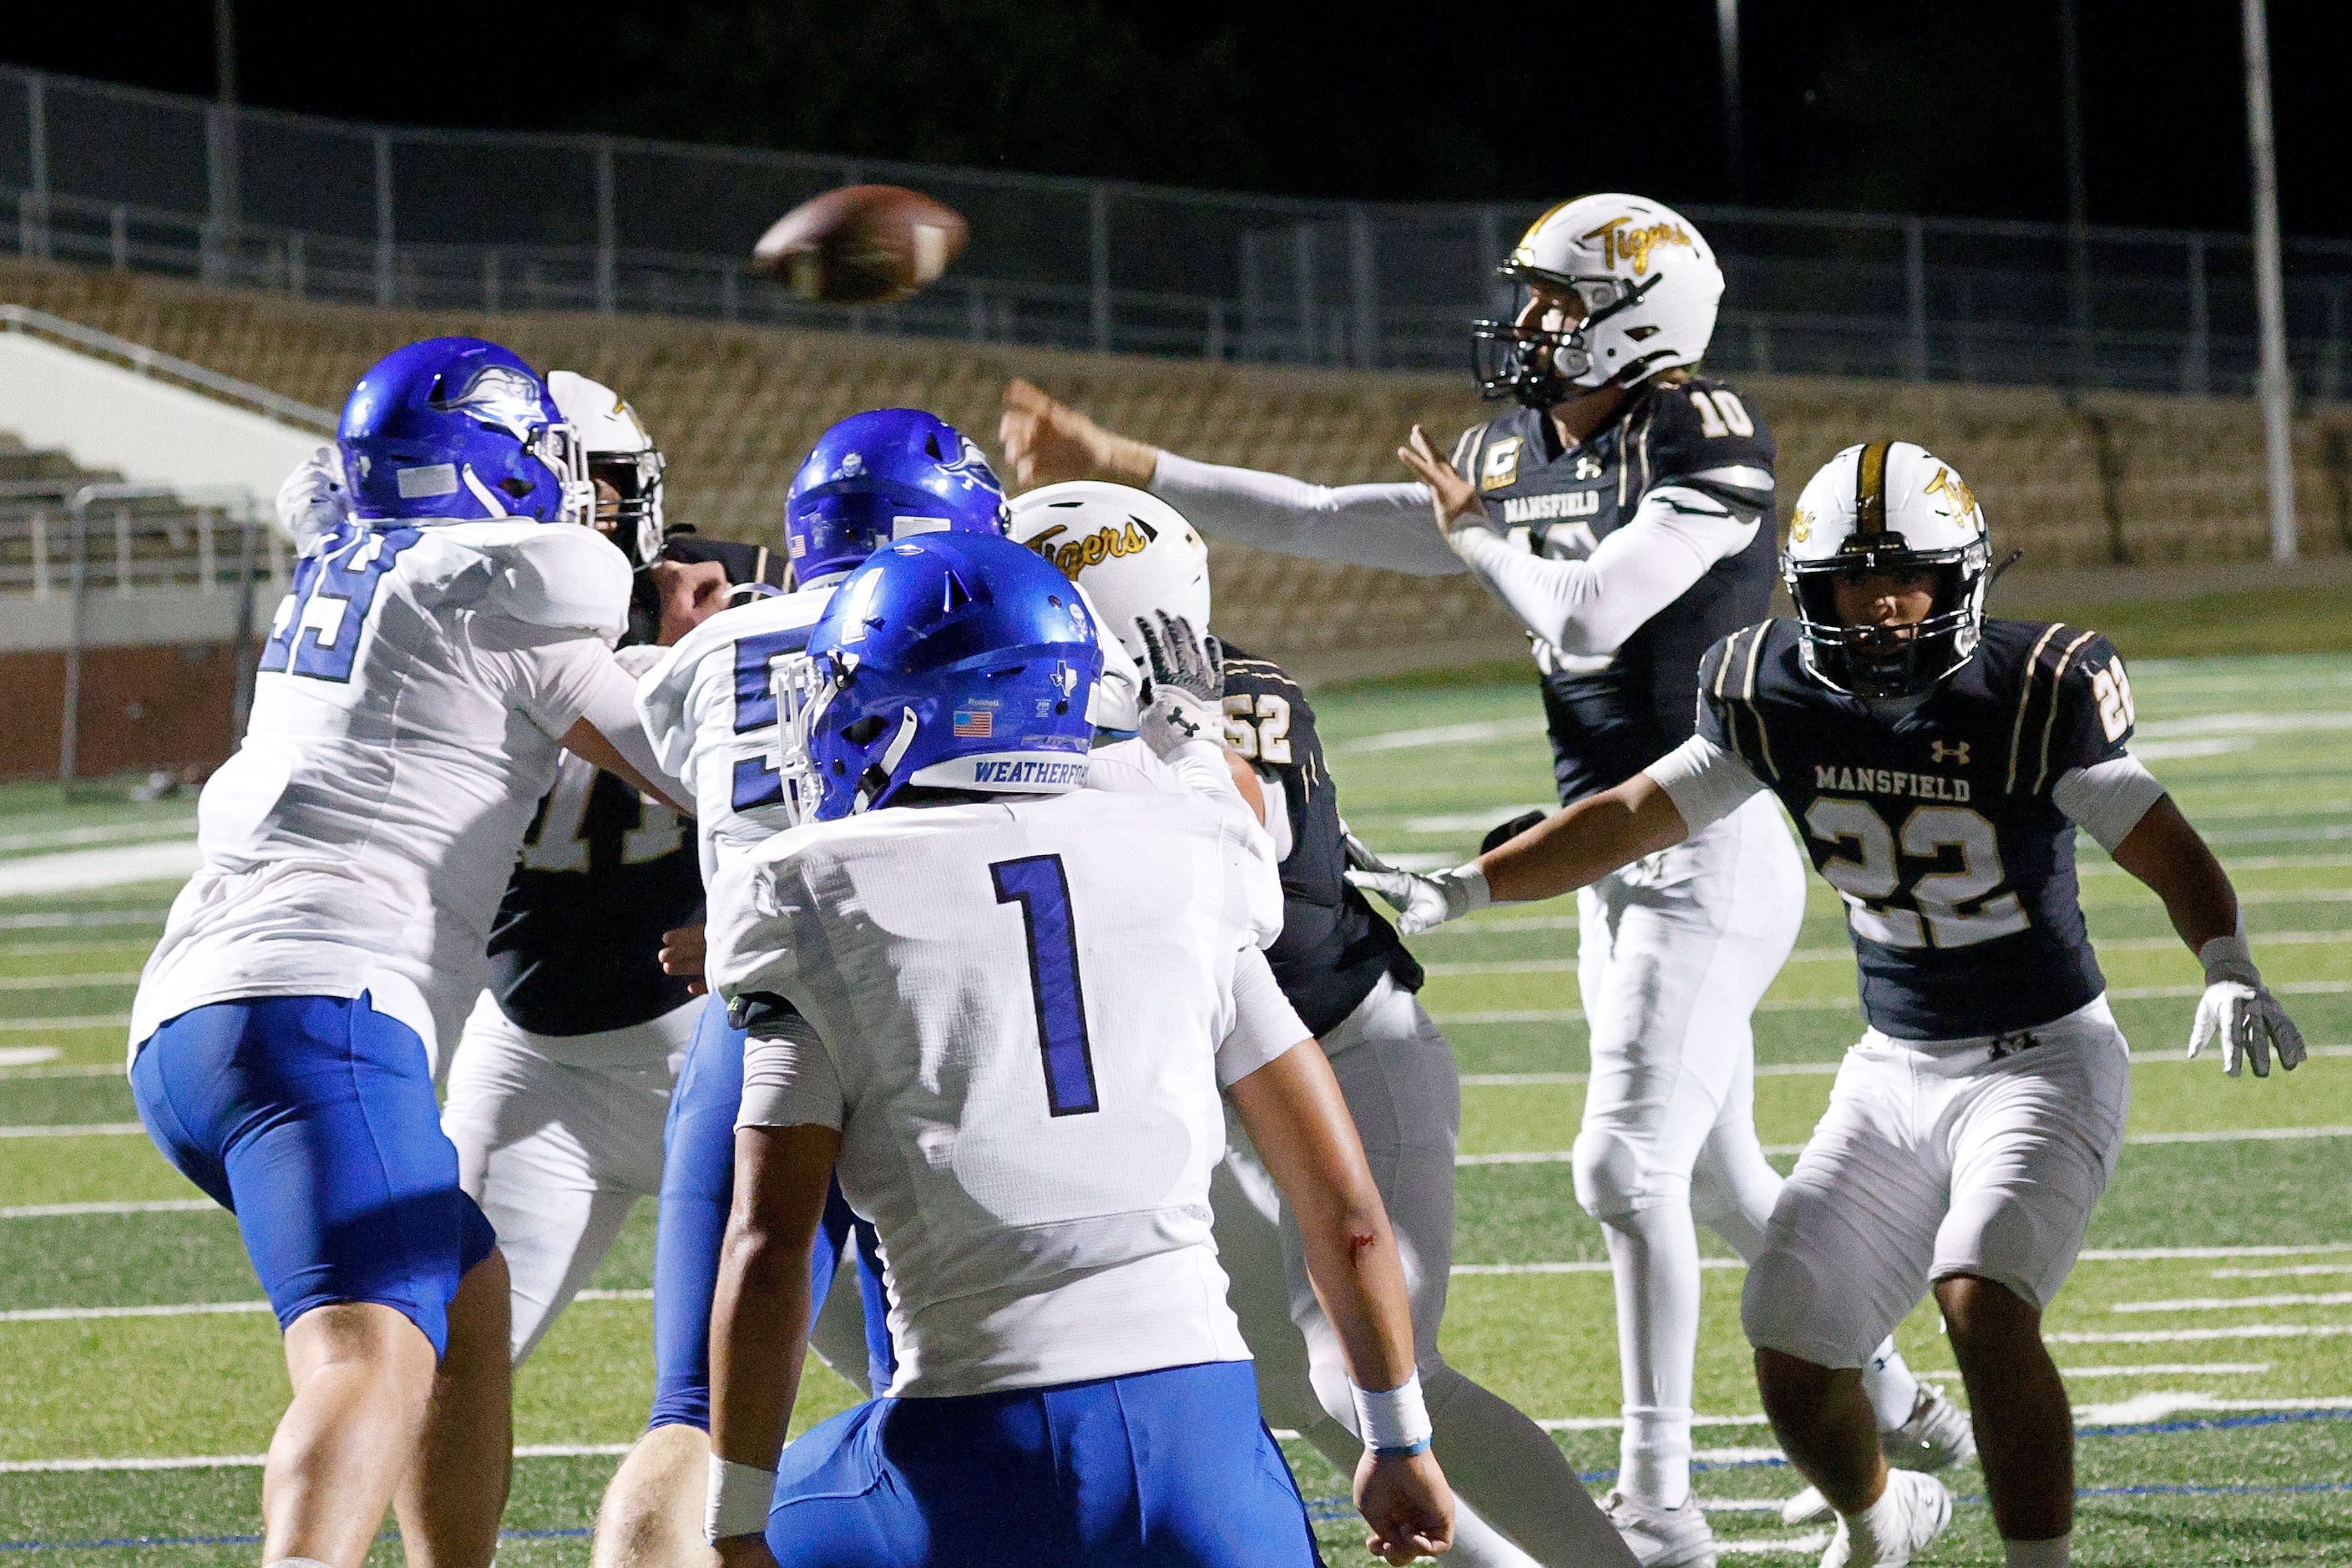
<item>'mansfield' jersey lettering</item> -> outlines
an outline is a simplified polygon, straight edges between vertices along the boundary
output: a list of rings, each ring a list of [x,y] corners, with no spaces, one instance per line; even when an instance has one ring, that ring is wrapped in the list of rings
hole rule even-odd
[[[1953,778],[1887,769],[1816,764],[1814,768],[1816,790],[1882,795],[1965,803],[1971,798],[1969,782],[1964,778]]]
[[[1502,503],[1503,520],[1507,526],[1518,526],[1540,520],[1594,516],[1600,512],[1601,497],[1597,489],[1546,495],[1506,498]]]

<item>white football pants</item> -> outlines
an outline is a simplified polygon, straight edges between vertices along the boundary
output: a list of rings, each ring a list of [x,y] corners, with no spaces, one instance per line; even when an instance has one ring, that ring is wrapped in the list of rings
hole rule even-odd
[[[1449,1043],[1415,998],[1386,978],[1324,1041],[1396,1234],[1409,1292],[1418,1366],[1433,1426],[1434,1447],[1461,1505],[1452,1561],[1475,1568],[1633,1563],[1633,1560],[1549,1436],[1521,1413],[1445,1363],[1437,1347],[1452,1267],[1454,1163],[1460,1119],[1460,1086]],[[1218,1249],[1232,1283],[1231,1300],[1255,1361],[1263,1411],[1269,1425],[1297,1430],[1349,1476],[1362,1452],[1342,1348],[1313,1293],[1297,1227],[1237,1121],[1229,1115],[1229,1155],[1212,1181]]]
[[[1604,1228],[1615,1284],[1622,1403],[1620,1489],[1661,1506],[1677,1507],[1688,1494],[1693,1385],[1701,1285],[1696,1223],[1705,1223],[1746,1260],[1759,1257],[1782,1181],[1763,1156],[1753,1121],[1753,1010],[1792,949],[1803,917],[1805,868],[1774,797],[1765,793],[1681,844],[1644,858],[1581,890],[1579,984],[1590,1033],[1591,1077],[1572,1165],[1578,1201]],[[1901,1424],[1917,1385],[1890,1346],[1867,1380],[1884,1426]]]
[[[442,1127],[458,1150],[460,1184],[489,1218],[510,1273],[512,1358],[519,1365],[601,1263],[637,1200],[659,1195],[665,1121],[676,1072],[705,1002],[700,997],[643,1025],[581,1037],[532,1035],[510,1022],[485,992],[465,1026],[450,1071]]]

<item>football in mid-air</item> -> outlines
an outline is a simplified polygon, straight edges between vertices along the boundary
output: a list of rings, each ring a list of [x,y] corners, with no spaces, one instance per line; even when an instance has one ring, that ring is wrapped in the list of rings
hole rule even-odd
[[[836,188],[805,202],[782,216],[762,235],[753,252],[754,265],[804,299],[847,305],[885,303],[909,298],[941,276],[965,245],[970,231],[964,217],[922,192],[890,185],[862,184]]]

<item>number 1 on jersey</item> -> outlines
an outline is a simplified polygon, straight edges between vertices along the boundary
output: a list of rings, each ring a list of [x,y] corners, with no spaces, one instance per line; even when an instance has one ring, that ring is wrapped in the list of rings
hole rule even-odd
[[[1059,856],[1042,855],[992,863],[990,868],[999,902],[1021,905],[1050,1112],[1055,1117],[1097,1112],[1099,1108],[1078,972],[1075,924],[1065,868]]]

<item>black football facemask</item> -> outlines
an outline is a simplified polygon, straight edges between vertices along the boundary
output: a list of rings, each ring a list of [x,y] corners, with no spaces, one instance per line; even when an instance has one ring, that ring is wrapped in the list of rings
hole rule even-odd
[[[1921,694],[1966,665],[1980,641],[1985,576],[1982,546],[1936,552],[1912,552],[1897,544],[1790,566],[1785,578],[1796,606],[1805,666],[1818,680],[1847,695],[1868,699],[1899,699]],[[1843,620],[1835,601],[1838,582],[1875,574],[1932,577],[1935,585],[1929,613],[1918,622],[1887,626]]]
[[[1510,398],[1526,406],[1543,411],[1593,389],[1574,380],[1590,371],[1591,333],[1601,322],[1639,303],[1661,275],[1630,286],[1612,277],[1570,278],[1530,268],[1506,267],[1497,271],[1517,286],[1511,320],[1477,319],[1471,326],[1473,372],[1482,398],[1491,401]],[[1535,282],[1558,291],[1573,292],[1584,306],[1584,313],[1560,329],[1522,325]]]
[[[611,487],[618,498],[614,514],[608,521],[601,490],[596,524],[628,558],[633,568],[643,569],[660,554],[666,537],[663,500],[664,458],[656,449],[639,453],[588,453],[588,468],[591,479]]]

